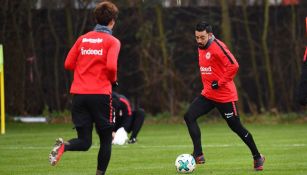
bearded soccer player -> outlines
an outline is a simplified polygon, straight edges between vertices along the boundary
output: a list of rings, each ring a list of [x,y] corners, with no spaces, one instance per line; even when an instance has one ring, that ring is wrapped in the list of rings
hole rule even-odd
[[[98,4],[94,11],[95,18],[97,23],[93,31],[87,33],[79,37],[69,52],[65,61],[65,69],[73,71],[74,77],[71,87],[70,92],[73,96],[72,113],[72,120],[75,126],[77,133],[77,138],[72,139],[65,142],[60,137],[57,141],[49,156],[50,165],[56,165],[59,161],[63,153],[67,151],[87,151],[90,147],[92,143],[92,136],[93,124],[95,124],[95,128],[100,140],[100,147],[98,155],[98,159],[96,175],[101,175],[105,174],[111,155],[112,137],[112,131],[113,123],[111,102],[112,84],[116,83],[117,79],[117,63],[120,46],[120,41],[112,35],[112,30],[118,15],[118,8],[111,2],[104,1]]]
[[[203,85],[203,89],[200,95],[194,99],[184,117],[190,135],[194,146],[194,150],[192,154],[195,159],[197,164],[201,164],[205,163],[205,160],[202,148],[201,139],[201,134],[200,129],[196,120],[201,116],[207,113],[216,107],[221,115],[226,121],[231,130],[239,136],[251,151],[254,162],[254,170],[259,171],[263,170],[263,165],[265,160],[264,156],[260,154],[251,134],[242,124],[239,117],[237,106],[238,97],[235,85],[233,80],[238,70],[239,66],[235,58],[223,42],[219,40],[213,35],[211,26],[205,22],[201,22],[196,25],[195,36],[198,46],[200,72]]]

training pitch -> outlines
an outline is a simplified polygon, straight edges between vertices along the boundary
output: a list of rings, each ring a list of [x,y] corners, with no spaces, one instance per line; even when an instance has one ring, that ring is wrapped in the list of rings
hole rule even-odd
[[[202,132],[202,138],[203,148],[206,159],[205,165],[198,165],[192,174],[199,175],[246,175],[250,174],[281,175],[307,175],[307,124],[276,124],[272,125],[250,124],[245,125],[248,130],[252,133],[255,140],[261,153],[266,156],[266,160],[263,172],[254,172],[252,159],[249,150],[239,138],[227,127],[226,123],[212,124],[207,124],[203,122],[200,125]],[[0,175],[95,175],[97,154],[99,146],[99,142],[96,133],[93,133],[93,144],[91,148],[88,152],[66,152],[57,166],[51,167],[48,161],[48,155],[56,138],[60,136],[65,139],[69,139],[75,136],[75,132],[69,124],[62,124],[56,125],[52,124],[34,124],[8,123],[5,135],[0,135]],[[185,125],[181,124],[163,124],[147,125],[145,124],[140,133],[138,143],[131,145],[117,146],[113,146],[111,160],[106,174],[113,175],[173,175],[177,174],[175,169],[174,162],[176,158],[179,154],[192,152],[192,144]]]

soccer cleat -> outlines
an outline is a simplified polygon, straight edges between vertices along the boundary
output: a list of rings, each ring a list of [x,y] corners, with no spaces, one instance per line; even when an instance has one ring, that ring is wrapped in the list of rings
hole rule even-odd
[[[137,142],[137,139],[135,138],[131,138],[128,142],[128,144],[133,144]]]
[[[265,157],[262,155],[260,155],[261,157],[255,160],[254,161],[254,170],[257,171],[262,171],[263,169],[263,165],[265,161]]]
[[[205,159],[203,154],[199,155],[200,156],[196,156],[193,154],[195,153],[191,154],[194,158],[196,162],[196,164],[204,164],[205,163]]]
[[[52,166],[55,166],[59,161],[61,157],[64,152],[64,142],[62,138],[58,138],[56,141],[55,145],[54,146],[54,147],[49,155],[49,161]]]

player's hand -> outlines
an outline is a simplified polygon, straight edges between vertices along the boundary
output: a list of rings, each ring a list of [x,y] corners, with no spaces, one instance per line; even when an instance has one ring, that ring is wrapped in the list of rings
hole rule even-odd
[[[218,87],[218,81],[214,80],[211,84],[212,89],[218,89],[219,85]]]
[[[117,88],[119,85],[117,81],[116,81],[112,83],[112,89]]]

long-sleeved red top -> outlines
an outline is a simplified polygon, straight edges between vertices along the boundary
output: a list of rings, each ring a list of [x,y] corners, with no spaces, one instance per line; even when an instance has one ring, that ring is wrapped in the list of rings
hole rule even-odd
[[[69,52],[65,61],[65,69],[74,71],[74,78],[71,86],[70,93],[75,94],[111,94],[112,90],[112,86],[111,84],[117,80],[117,64],[118,56],[120,48],[120,41],[111,35],[107,33],[99,32],[95,31],[91,31],[79,37],[78,39]]]
[[[307,45],[305,51],[305,52],[303,60],[303,62],[306,62],[307,60]],[[307,18],[306,17],[306,19],[307,19]],[[307,23],[306,24],[307,26]]]
[[[198,49],[199,55],[199,64],[201,76],[203,87],[201,94],[207,98],[215,101],[224,103],[228,102],[237,101],[238,99],[237,91],[233,80],[238,70],[239,66],[236,60],[224,43],[214,38],[214,36],[208,43],[204,49]],[[211,85],[214,80],[218,81],[218,89],[212,89]]]

